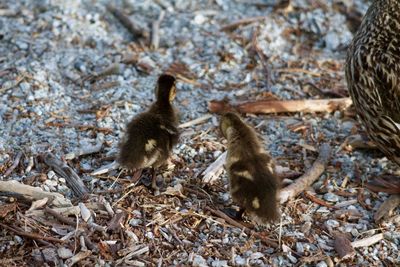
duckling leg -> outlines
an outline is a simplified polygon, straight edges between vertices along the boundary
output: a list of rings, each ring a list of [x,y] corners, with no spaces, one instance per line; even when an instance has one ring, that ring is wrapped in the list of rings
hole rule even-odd
[[[152,166],[150,170],[151,170],[152,183],[152,187],[154,191],[154,195],[156,196],[160,194],[159,187],[157,185],[157,177],[155,169]]]
[[[243,218],[243,215],[245,211],[245,209],[243,208],[241,208],[238,210],[231,208],[227,208],[222,210],[225,214],[233,219],[240,220],[244,219]]]

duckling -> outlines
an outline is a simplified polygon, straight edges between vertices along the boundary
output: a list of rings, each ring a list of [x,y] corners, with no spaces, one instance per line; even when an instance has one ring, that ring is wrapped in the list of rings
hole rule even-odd
[[[277,194],[280,187],[280,181],[275,173],[273,160],[269,154],[264,150],[255,130],[248,125],[235,113],[229,112],[223,115],[220,122],[220,127],[222,134],[228,141],[227,150],[228,150],[225,167],[230,181],[230,192],[233,200],[246,210],[257,223],[264,224],[268,222],[275,221],[280,217],[278,205]]]
[[[156,100],[151,106],[148,111],[142,113],[133,118],[127,126],[127,131],[124,139],[120,145],[120,151],[118,159],[119,163],[124,167],[128,169],[135,170],[147,168],[151,168],[152,176],[152,188],[158,192],[158,188],[156,182],[155,168],[158,168],[165,164],[169,156],[174,145],[178,143],[179,136],[178,125],[178,117],[177,112],[173,106],[172,103],[176,95],[176,88],[175,86],[176,80],[174,76],[167,74],[162,74],[158,79],[155,90]]]
[[[387,157],[400,166],[400,43],[400,0],[373,0],[358,29],[348,50],[345,71],[348,88],[359,118],[370,138]],[[394,183],[386,182],[380,191],[385,191],[385,187],[392,192],[400,192],[400,182]],[[390,201],[394,201],[400,205],[400,194],[391,196]]]

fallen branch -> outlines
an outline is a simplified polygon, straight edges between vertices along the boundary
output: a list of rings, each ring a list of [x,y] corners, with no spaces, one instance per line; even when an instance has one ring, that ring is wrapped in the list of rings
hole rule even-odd
[[[306,171],[306,173],[299,178],[293,183],[286,187],[281,190],[280,195],[280,203],[284,203],[290,199],[294,198],[308,187],[323,173],[325,169],[325,165],[326,165],[330,157],[331,151],[331,147],[327,142],[321,145],[319,151],[319,155],[313,165],[310,169]]]
[[[66,164],[60,160],[56,158],[56,156],[50,153],[46,153],[44,157],[44,162],[49,166],[53,168],[57,174],[66,179],[67,184],[68,186],[78,198],[86,198],[88,195],[89,191],[81,179],[75,172],[75,171]]]
[[[18,165],[23,154],[20,150],[17,154],[11,167],[5,172],[4,177],[5,177],[9,176],[12,172]]]
[[[383,233],[379,233],[381,234],[377,234],[370,237],[355,241],[354,240],[351,244],[353,248],[362,247],[367,247],[373,245],[378,242],[385,238],[384,237]]]
[[[226,153],[226,151],[220,155],[216,160],[215,162],[214,162],[210,165],[207,168],[203,173],[203,179],[202,179],[204,183],[212,183],[216,181],[222,172],[223,170],[223,166],[226,160],[227,151]]]
[[[139,38],[143,37],[147,39],[149,36],[148,32],[147,32],[133,22],[124,12],[109,4],[107,6],[107,10],[117,19],[118,19],[121,24],[132,34],[134,38]]]
[[[70,200],[64,198],[64,196],[58,193],[46,192],[39,188],[23,184],[13,180],[8,181],[0,181],[0,192],[10,192],[14,193],[18,195],[22,195],[23,197],[32,201],[35,200],[39,200],[47,197],[50,201],[54,206],[61,207],[72,206]]]
[[[223,113],[229,111],[236,111],[240,113],[266,114],[275,113],[281,113],[304,112],[308,113],[317,112],[332,112],[339,109],[344,109],[350,106],[352,102],[350,98],[335,98],[331,99],[319,99],[315,100],[311,99],[301,100],[272,100],[274,101],[264,100],[256,101],[233,104],[231,104],[226,100],[218,101],[220,100],[213,100],[208,103],[208,110],[212,113]]]
[[[243,230],[246,234],[252,235],[259,239],[264,243],[274,248],[278,248],[279,247],[278,243],[275,242],[250,229],[238,222],[234,220],[221,211],[217,210],[215,210],[207,206],[204,208],[209,211],[213,214],[223,219],[228,223],[238,228]]]
[[[14,228],[9,226],[2,223],[0,223],[0,226],[4,228],[17,234],[18,235],[26,237],[31,239],[38,240],[42,240],[54,242],[60,243],[64,243],[64,241],[56,238],[51,237],[47,237],[32,233],[30,233],[20,230]]]

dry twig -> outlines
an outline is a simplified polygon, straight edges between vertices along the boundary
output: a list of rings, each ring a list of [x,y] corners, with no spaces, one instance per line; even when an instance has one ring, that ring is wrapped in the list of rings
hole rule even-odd
[[[153,22],[152,25],[151,44],[151,48],[155,50],[157,50],[159,46],[160,35],[159,33],[160,25],[165,16],[165,12],[166,11],[162,10],[159,15],[158,19]]]
[[[264,100],[232,104],[225,100],[220,101],[216,100],[213,100],[208,103],[208,110],[212,113],[222,113],[234,110],[241,113],[264,114],[277,113],[281,113],[304,112],[308,113],[317,112],[331,112],[340,109],[344,109],[350,106],[352,102],[350,98],[337,98],[335,99],[319,99],[315,100],[311,99],[301,100],[286,100],[272,101]]]
[[[213,115],[209,114],[207,114],[203,116],[193,120],[189,121],[185,123],[180,124],[178,127],[181,128],[185,128],[202,123],[205,121],[206,121],[211,118],[212,118]]]
[[[122,25],[136,38],[140,38],[143,37],[147,39],[149,36],[148,32],[147,32],[140,27],[131,20],[124,12],[109,4],[108,3],[107,8],[107,9],[115,18],[119,20]]]
[[[18,165],[23,154],[20,150],[17,154],[11,167],[5,172],[4,177],[5,177],[9,176],[12,172]]]
[[[213,214],[223,219],[230,224],[241,229],[246,233],[260,239],[262,242],[274,248],[278,248],[279,246],[276,242],[269,239],[265,237],[259,233],[254,231],[250,229],[238,222],[234,220],[221,211],[213,209],[207,206],[204,208],[209,211]]]
[[[22,230],[19,230],[9,226],[2,223],[0,223],[0,226],[4,228],[17,234],[18,235],[26,237],[31,239],[38,240],[43,240],[47,241],[60,243],[64,243],[64,241],[53,237],[47,237],[32,233],[29,233]]]
[[[82,251],[72,257],[67,260],[66,260],[65,264],[68,266],[72,266],[82,260],[88,257],[92,254],[92,251],[88,250],[86,251]]]
[[[224,26],[223,26],[219,29],[222,31],[232,31],[239,27],[243,25],[246,25],[251,23],[258,22],[258,21],[266,19],[266,17],[264,16],[257,16],[259,17],[246,18],[242,19]]]
[[[259,29],[258,29],[254,32],[252,40],[252,45],[255,51],[260,59],[262,65],[264,69],[266,78],[266,88],[269,92],[270,89],[271,83],[271,76],[272,78],[271,69],[269,63],[268,64],[269,57],[265,55],[260,46],[258,45],[257,36],[259,32]]]
[[[295,181],[295,182],[281,190],[280,195],[280,203],[284,203],[290,199],[295,197],[303,191],[308,187],[323,173],[325,169],[325,165],[326,165],[330,157],[331,149],[330,145],[327,143],[321,145],[319,152],[319,156],[310,169],[306,171],[307,172]]]

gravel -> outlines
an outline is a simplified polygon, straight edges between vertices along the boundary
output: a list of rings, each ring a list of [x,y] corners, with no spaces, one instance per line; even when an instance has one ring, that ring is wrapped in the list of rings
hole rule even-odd
[[[273,97],[281,100],[332,97],[332,93],[347,95],[343,69],[347,45],[352,39],[345,14],[335,8],[336,1],[291,0],[292,9],[274,9],[267,5],[276,1],[151,1],[120,0],[112,3],[129,15],[131,19],[148,32],[163,9],[166,13],[160,27],[160,49],[148,49],[148,40],[134,38],[106,8],[107,1],[41,1],[23,0],[0,3],[0,9],[10,10],[10,16],[0,16],[0,155],[1,175],[10,167],[18,150],[25,152],[20,165],[7,179],[21,180],[48,191],[56,191],[72,196],[65,181],[41,163],[39,155],[50,150],[63,159],[67,154],[103,141],[101,152],[68,160],[70,164],[93,191],[108,190],[114,180],[102,177],[91,177],[90,172],[108,163],[106,157],[115,155],[126,124],[132,117],[146,109],[154,99],[154,84],[159,74],[176,62],[186,67],[179,82],[176,103],[182,123],[207,115],[207,100],[228,98],[235,102]],[[156,244],[160,252],[151,251],[142,259],[154,265],[173,246],[174,256],[166,262],[172,265],[217,266],[271,265],[276,266],[327,266],[326,256],[332,258],[335,264],[340,264],[333,246],[333,231],[349,232],[353,240],[373,236],[372,229],[385,234],[385,239],[372,246],[358,249],[350,265],[378,265],[385,262],[389,267],[400,263],[400,223],[398,210],[384,222],[376,225],[372,215],[388,195],[359,190],[368,179],[385,172],[396,172],[397,166],[375,151],[353,150],[341,146],[349,134],[362,129],[352,113],[340,110],[330,114],[281,114],[246,116],[246,121],[255,127],[265,141],[265,146],[280,165],[292,171],[302,172],[312,164],[318,154],[301,145],[306,144],[317,149],[322,140],[329,142],[335,152],[326,171],[312,187],[316,197],[333,205],[356,199],[356,203],[340,208],[343,214],[302,197],[282,206],[282,229],[276,224],[257,229],[270,238],[281,241],[287,248],[285,252],[269,247],[235,227],[229,227],[217,217],[206,214],[203,207],[207,201],[192,193],[185,199],[169,196],[154,209],[144,206],[147,196],[136,193],[125,227],[143,245]],[[232,207],[225,172],[215,186],[205,186],[199,181],[202,173],[226,148],[218,130],[218,116],[214,115],[210,120],[190,128],[174,151],[175,168],[165,181],[168,186],[183,183],[191,184],[210,195],[218,208]],[[181,220],[177,230],[181,243],[172,238],[168,242],[153,228],[154,210],[165,216],[194,212],[202,215]],[[128,56],[136,57],[135,63],[121,63],[117,73],[93,82],[79,82],[86,75],[98,73]],[[250,48],[254,32],[271,70],[271,86],[267,86],[265,72],[259,59]],[[58,264],[59,260],[71,257],[74,252],[46,247],[42,252],[47,261]],[[231,32],[223,32],[220,27],[247,17],[266,16],[263,20],[239,27]],[[6,236],[0,240],[0,253],[26,245],[18,238]],[[367,10],[367,1],[356,0],[344,2],[362,14]],[[22,254],[39,261],[41,251],[33,249]],[[30,155],[37,159],[31,172],[25,172]],[[132,179],[127,174],[113,188],[121,188]],[[123,196],[117,193],[104,196],[111,204]],[[107,176],[117,178],[119,171],[113,171]],[[355,162],[360,170],[360,178],[355,173]],[[297,124],[304,126],[298,130],[290,130]],[[94,253],[92,263],[97,262],[98,255]],[[100,263],[114,264],[105,258]],[[9,200],[0,197],[0,205]],[[118,82],[116,86],[106,87],[112,82]],[[364,204],[358,201],[359,196],[364,198]],[[83,129],[90,126],[98,130]],[[165,220],[169,228],[172,222]],[[104,127],[110,131],[100,132]]]

